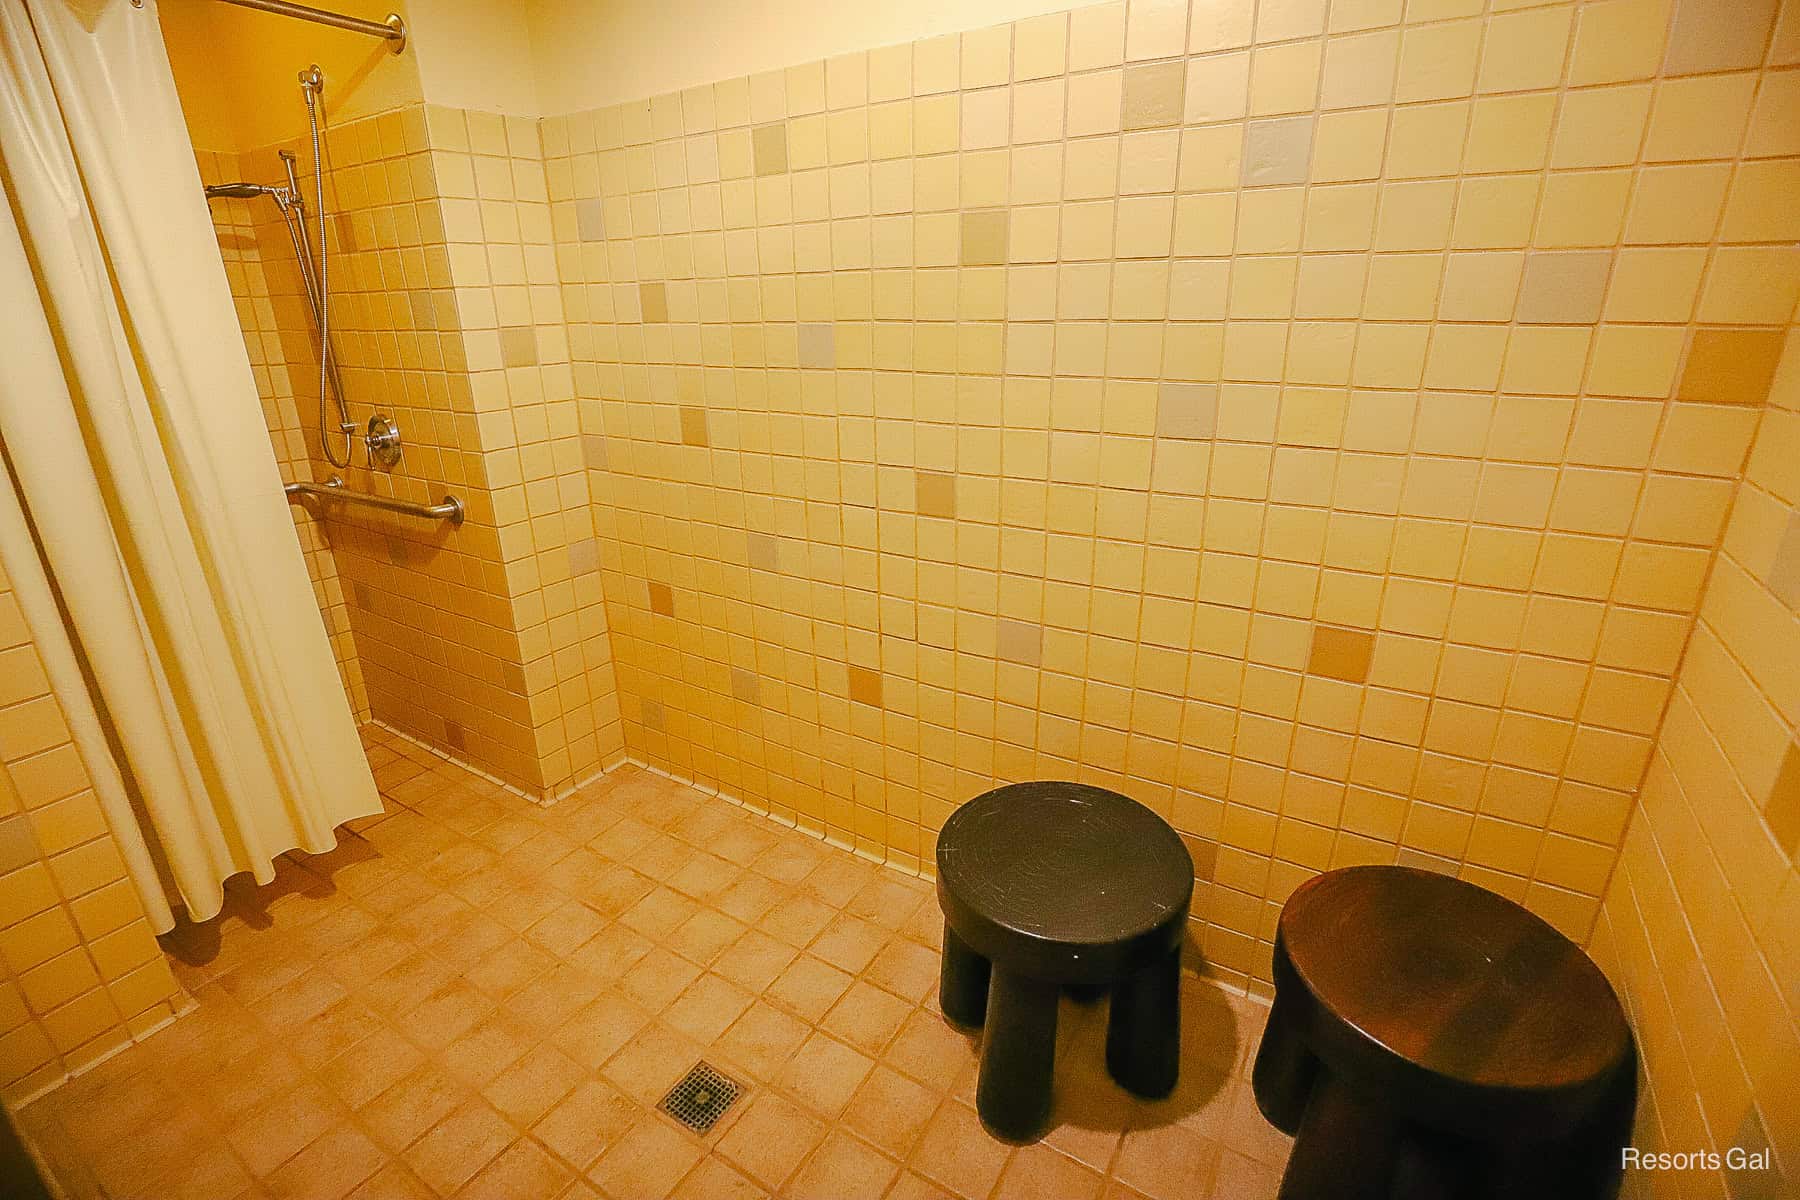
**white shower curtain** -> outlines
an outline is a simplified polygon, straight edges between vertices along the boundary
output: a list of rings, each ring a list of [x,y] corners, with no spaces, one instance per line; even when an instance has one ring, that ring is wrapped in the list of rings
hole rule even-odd
[[[287,508],[152,3],[136,8],[127,0],[0,0],[0,449],[0,553],[152,923],[166,931],[178,905],[199,921],[219,913],[224,879],[247,870],[266,883],[281,852],[329,850],[337,824],[380,809]]]

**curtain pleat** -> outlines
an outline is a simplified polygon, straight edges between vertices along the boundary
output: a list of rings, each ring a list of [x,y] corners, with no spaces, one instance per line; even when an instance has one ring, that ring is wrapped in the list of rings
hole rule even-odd
[[[337,824],[380,808],[287,507],[153,10],[111,0],[74,7],[62,0],[0,0],[0,167],[8,208],[0,218],[0,321],[9,345],[0,359],[0,431],[8,468],[0,492],[0,553],[28,603],[27,618],[48,660],[53,678],[154,923],[170,925],[167,885],[196,920],[219,912],[224,878],[247,870],[266,883],[281,852],[329,849]]]

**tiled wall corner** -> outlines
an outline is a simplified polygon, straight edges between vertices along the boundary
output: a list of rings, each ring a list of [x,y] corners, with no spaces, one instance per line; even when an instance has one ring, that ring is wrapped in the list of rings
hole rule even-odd
[[[1774,1148],[1775,1171],[1658,1173],[1634,1180],[1640,1195],[1784,1196],[1800,1174],[1800,940],[1800,784],[1794,768],[1800,701],[1793,664],[1800,655],[1800,599],[1789,583],[1800,529],[1800,334],[1789,329],[1778,374],[1714,568],[1596,933],[1594,951],[1625,1000],[1639,1036],[1644,1069],[1637,1143],[1658,1152]]]

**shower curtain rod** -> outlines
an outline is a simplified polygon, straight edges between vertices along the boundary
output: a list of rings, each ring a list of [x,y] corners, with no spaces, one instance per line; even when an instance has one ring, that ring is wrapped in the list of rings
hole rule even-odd
[[[223,0],[224,3],[290,17],[297,18],[389,40],[392,52],[398,54],[404,50],[406,39],[406,25],[399,13],[391,13],[382,21],[375,21],[314,8],[286,0]]]

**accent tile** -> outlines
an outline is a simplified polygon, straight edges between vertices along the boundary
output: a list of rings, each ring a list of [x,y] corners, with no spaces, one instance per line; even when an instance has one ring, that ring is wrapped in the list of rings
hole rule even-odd
[[[1300,184],[1306,181],[1310,171],[1314,123],[1310,116],[1251,121],[1246,128],[1242,168],[1242,183],[1245,187]]]
[[[1123,127],[1127,130],[1139,130],[1171,126],[1180,123],[1183,112],[1186,65],[1182,62],[1174,61],[1131,66],[1125,69],[1123,85]]]
[[[527,326],[500,329],[500,338],[503,364],[508,367],[515,367],[535,365],[538,361],[535,328]]]
[[[690,446],[705,447],[710,445],[707,410],[700,407],[682,405],[679,409],[679,420],[682,443]]]
[[[1041,664],[1043,632],[1042,626],[1004,618],[997,621],[997,655],[1002,660],[1035,667]]]
[[[804,368],[830,368],[836,366],[835,339],[834,325],[828,323],[802,323],[797,326],[799,365]]]
[[[578,238],[583,241],[600,241],[605,239],[605,229],[603,201],[597,197],[578,199],[575,203],[576,226]]]
[[[853,665],[848,668],[850,699],[857,703],[877,707],[882,706],[882,684],[880,671]]]
[[[639,284],[640,302],[642,321],[646,323],[663,323],[669,320],[666,293],[666,285],[661,282],[645,282]]]
[[[784,173],[788,170],[789,151],[788,132],[786,124],[776,123],[756,127],[752,131],[752,143],[755,173],[758,177]]]
[[[1371,662],[1374,642],[1373,634],[1365,631],[1339,628],[1315,624],[1307,669],[1308,673],[1322,675],[1354,683],[1366,682]]]
[[[915,473],[915,506],[919,515],[946,519],[954,518],[956,514],[956,488],[954,475],[920,470]]]
[[[1677,391],[1677,399],[1703,402],[1757,405],[1765,403],[1785,341],[1782,332],[1775,330],[1703,328],[1693,331]]]
[[[1536,252],[1527,255],[1516,318],[1520,323],[1573,324],[1596,324],[1599,320],[1604,304],[1612,253],[1604,251],[1558,253]]]
[[[1763,814],[1777,841],[1786,852],[1790,860],[1800,858],[1800,741],[1793,741],[1788,744],[1771,791],[1763,808]]]
[[[1734,0],[1730,4],[1713,0],[1678,0],[1664,63],[1665,73],[1674,76],[1753,68],[1760,65],[1776,18],[1777,0]]]
[[[1156,417],[1157,436],[1195,440],[1209,439],[1215,436],[1218,404],[1218,385],[1214,383],[1161,383],[1158,389]]]
[[[961,240],[960,261],[963,266],[1001,265],[1007,262],[1009,216],[1007,211],[968,211],[961,214]]]

